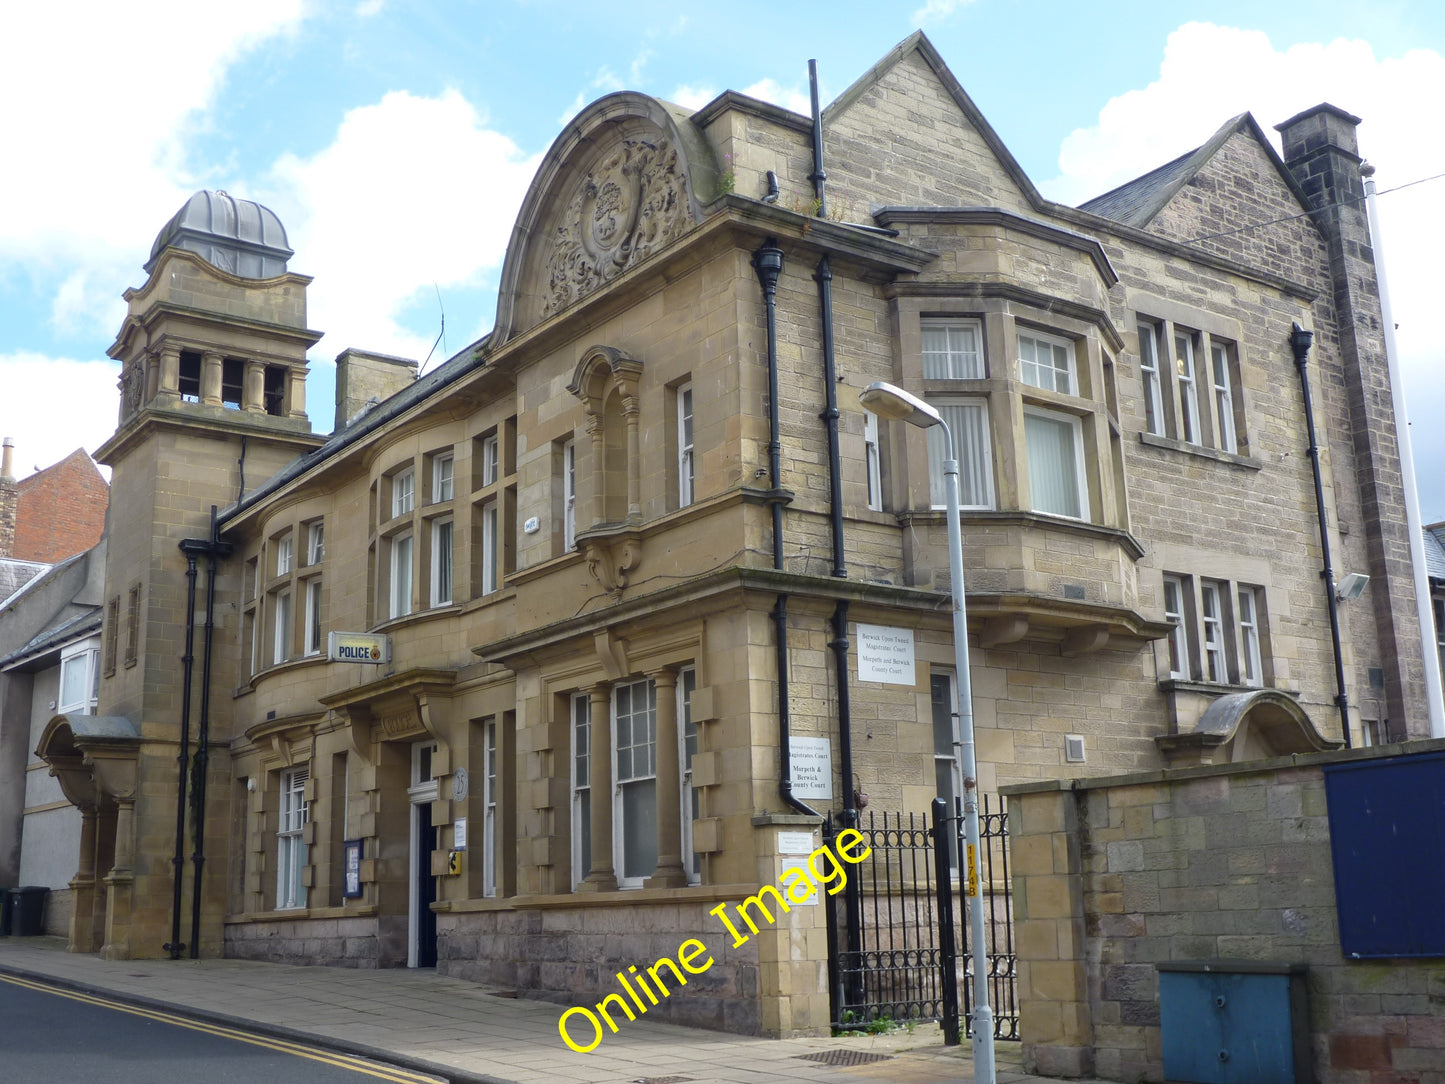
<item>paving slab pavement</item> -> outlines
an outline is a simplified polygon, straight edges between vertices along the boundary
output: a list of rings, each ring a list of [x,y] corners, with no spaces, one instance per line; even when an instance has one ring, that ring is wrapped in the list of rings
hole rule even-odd
[[[973,1080],[969,1046],[945,1048],[936,1024],[883,1035],[769,1040],[737,1036],[640,1019],[625,1023],[590,1054],[578,1054],[562,1044],[556,1026],[564,1005],[507,996],[495,989],[421,969],[363,970],[217,959],[106,961],[92,955],[68,953],[61,938],[0,937],[0,974],[8,973],[185,1015],[370,1057],[460,1084],[770,1084],[782,1080],[804,1084],[951,1084]],[[1045,1079],[1020,1072],[1018,1044],[999,1043],[999,1084],[1044,1084]]]

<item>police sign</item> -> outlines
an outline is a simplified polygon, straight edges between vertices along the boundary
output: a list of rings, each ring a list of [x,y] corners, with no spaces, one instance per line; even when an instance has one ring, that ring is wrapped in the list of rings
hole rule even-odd
[[[389,637],[381,635],[332,631],[328,635],[328,661],[375,664],[390,662],[391,648]]]

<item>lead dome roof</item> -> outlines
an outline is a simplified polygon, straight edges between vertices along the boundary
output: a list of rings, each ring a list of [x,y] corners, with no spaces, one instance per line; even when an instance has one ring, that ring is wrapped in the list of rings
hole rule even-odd
[[[175,247],[195,253],[220,270],[245,278],[258,279],[270,278],[287,272],[287,259],[294,254],[288,245],[285,230],[275,212],[255,202],[236,198],[223,191],[203,190],[193,194],[157,235],[144,270],[151,272],[164,249]]]

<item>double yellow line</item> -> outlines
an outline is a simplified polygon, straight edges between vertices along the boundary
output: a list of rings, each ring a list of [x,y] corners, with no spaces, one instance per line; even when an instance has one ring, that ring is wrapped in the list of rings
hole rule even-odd
[[[219,1037],[233,1040],[349,1070],[398,1084],[438,1084],[439,1078],[383,1065],[358,1057],[326,1051],[281,1039],[268,1037],[128,1004],[10,975],[0,974],[0,982],[97,1006]]]

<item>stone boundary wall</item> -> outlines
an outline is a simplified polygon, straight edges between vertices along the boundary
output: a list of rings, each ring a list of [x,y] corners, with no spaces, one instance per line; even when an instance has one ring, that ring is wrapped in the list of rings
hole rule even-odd
[[[406,918],[402,915],[399,935],[386,936],[383,921],[375,917],[284,919],[227,923],[224,935],[224,957],[229,958],[306,965],[319,965],[367,969],[406,965]],[[395,952],[400,947],[399,963]]]
[[[692,975],[657,1005],[648,1005],[647,1019],[755,1036],[775,1029],[762,1019],[758,945],[763,939],[756,936],[735,949],[706,902],[601,907],[589,907],[586,900],[576,906],[438,913],[438,973],[514,990],[521,996],[592,1008],[606,994],[623,992],[614,975],[635,964],[641,972],[665,955],[676,960],[680,944],[691,937],[702,941],[714,962],[703,975]],[[578,1035],[588,1030],[578,1023]]]
[[[1445,749],[1445,739],[1228,765],[1003,788],[1009,802],[1024,1069],[1053,1077],[1090,1075],[1126,1082],[1163,1080],[1157,966],[1161,961],[1238,959],[1307,965],[1313,1077],[1322,1084],[1445,1084],[1445,959],[1346,960],[1340,948],[1323,764]]]

